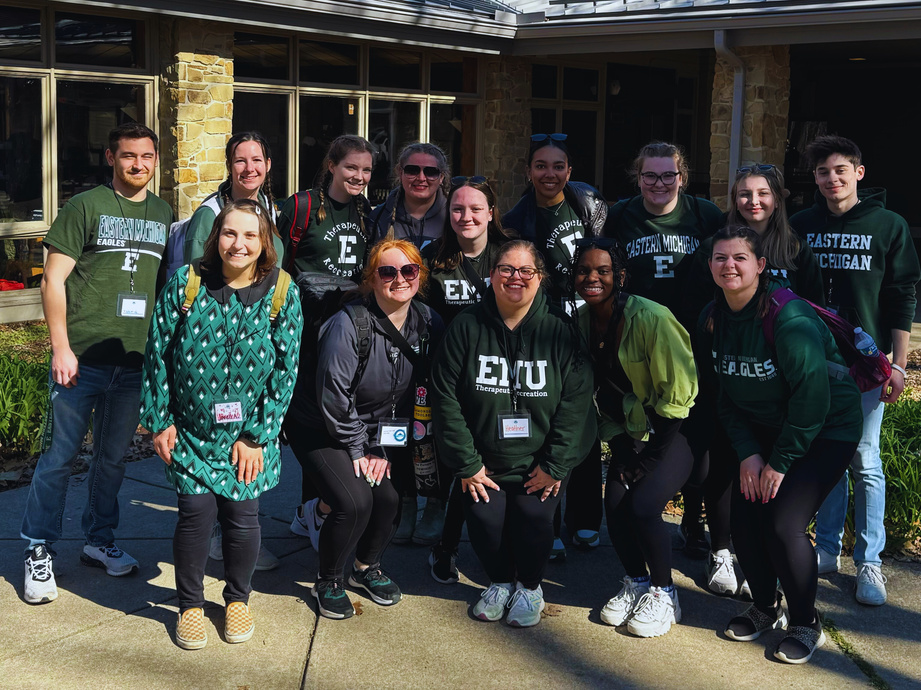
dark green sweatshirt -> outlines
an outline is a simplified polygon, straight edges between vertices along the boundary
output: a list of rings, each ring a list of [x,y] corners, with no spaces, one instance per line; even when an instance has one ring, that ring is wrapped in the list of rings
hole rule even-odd
[[[827,305],[838,309],[839,314],[856,325],[860,326],[874,338],[881,351],[891,352],[891,329],[911,331],[916,305],[915,286],[921,277],[921,270],[906,221],[900,215],[885,209],[885,189],[867,189],[858,191],[859,203],[839,217],[829,211],[825,198],[817,191],[815,205],[791,217],[792,228],[811,246],[821,268]]]
[[[560,310],[550,306],[544,292],[539,292],[527,315],[515,331],[510,331],[501,320],[491,288],[483,301],[460,314],[451,324],[435,357],[432,370],[432,407],[439,458],[460,478],[470,478],[484,466],[497,483],[523,482],[537,464],[556,479],[562,479],[587,456],[596,435],[595,415],[592,406],[592,370],[588,356],[573,333],[569,321]],[[518,369],[518,410],[530,413],[530,438],[499,440],[498,414],[512,412],[511,369]]]
[[[326,215],[322,223],[316,218],[320,207],[318,194],[311,189],[311,209],[306,230],[297,245],[293,268],[287,269],[294,275],[302,271],[325,272],[360,282],[367,251],[366,235],[362,231],[355,202],[340,204],[325,195]],[[291,234],[291,229],[295,219],[295,201],[293,196],[286,201],[278,219],[278,228],[285,247],[284,266],[288,267],[293,244]],[[356,202],[367,205],[367,201],[362,197]]]
[[[619,202],[609,209],[604,234],[617,239],[623,246],[628,256],[626,289],[631,293],[650,299],[669,308],[675,316],[679,314],[692,257],[703,239],[713,234],[722,224],[723,212],[709,201],[681,194],[676,207],[672,212],[661,216],[652,215],[645,209],[641,195]]]
[[[430,271],[424,302],[434,309],[442,318],[446,324],[450,324],[456,316],[468,307],[479,302],[483,298],[478,293],[476,286],[468,278],[462,264],[458,264],[453,270],[433,269],[432,264],[441,243],[436,241],[429,244],[422,250],[423,261]],[[488,287],[490,280],[489,275],[491,267],[501,245],[496,243],[489,243],[479,256],[469,260],[475,272]]]
[[[740,460],[763,451],[753,431],[754,426],[776,429],[777,435],[771,456],[764,458],[776,471],[786,473],[794,461],[804,456],[815,438],[858,442],[862,431],[861,395],[851,377],[837,379],[829,376],[827,361],[844,364],[830,331],[807,303],[794,299],[782,309],[775,321],[775,348],[771,349],[764,336],[761,319],[757,315],[758,295],[739,312],[733,313],[720,293],[714,304],[714,334],[706,333],[704,325],[710,310],[709,306],[702,312],[699,324],[700,344],[710,343],[712,365],[717,373],[720,388],[718,407],[719,415]],[[771,280],[771,291],[781,286],[777,280]]]

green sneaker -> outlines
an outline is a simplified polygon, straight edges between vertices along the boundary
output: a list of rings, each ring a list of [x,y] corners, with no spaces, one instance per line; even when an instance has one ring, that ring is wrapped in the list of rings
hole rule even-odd
[[[400,601],[402,597],[399,587],[387,576],[382,571],[379,564],[370,566],[364,572],[353,568],[352,574],[349,578],[349,584],[355,587],[364,589],[375,603],[384,606],[394,605]]]
[[[317,600],[321,615],[331,619],[342,619],[349,618],[354,615],[354,608],[340,580],[317,580],[312,589],[311,593]]]

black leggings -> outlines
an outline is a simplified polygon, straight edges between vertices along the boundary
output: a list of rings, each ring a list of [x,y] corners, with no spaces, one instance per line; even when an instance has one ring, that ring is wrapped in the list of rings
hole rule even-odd
[[[178,518],[174,535],[173,548],[176,586],[181,613],[190,608],[203,607],[205,603],[203,581],[209,550],[210,538],[216,518],[221,525],[225,587],[222,594],[226,604],[237,601],[247,602],[251,589],[251,580],[259,552],[261,533],[258,517],[258,499],[235,501],[210,493],[200,494],[178,494]]]
[[[562,483],[559,495],[540,500],[541,492],[527,494],[523,482],[501,483],[499,491],[488,489],[489,501],[474,502],[469,493],[463,495],[464,508],[471,544],[491,582],[520,582],[525,588],[534,589],[541,583],[553,543],[553,516],[568,481],[568,476]]]
[[[632,452],[634,441],[629,436],[621,435],[609,441],[613,457],[606,480],[605,501],[608,529],[612,542],[628,577],[642,577],[649,573],[652,585],[662,588],[671,584],[671,541],[669,531],[662,517],[663,509],[689,477],[693,461],[684,444],[672,444],[651,471],[628,490],[619,481],[612,469],[617,463],[618,454]]]
[[[328,580],[345,578],[345,568],[354,549],[357,561],[370,565],[378,564],[399,523],[400,515],[400,496],[393,482],[385,477],[380,484],[372,488],[363,476],[356,478],[350,454],[322,432],[306,429],[289,429],[287,435],[293,451],[316,487],[320,498],[332,508],[321,533],[319,548],[319,578]],[[391,465],[399,464],[394,457]]]
[[[600,441],[596,439],[586,458],[572,470],[566,493],[564,510],[558,507],[554,516],[554,536],[559,538],[561,531],[561,522],[564,520],[571,538],[580,530],[598,531],[603,517],[603,507],[601,469],[601,450]]]
[[[767,611],[774,606],[778,578],[787,601],[791,625],[802,626],[813,624],[817,586],[817,563],[814,549],[805,529],[824,500],[843,475],[856,451],[857,443],[820,439],[815,439],[806,455],[794,462],[784,477],[776,497],[767,503],[746,501],[740,489],[739,472],[735,477],[733,485],[732,514],[732,536],[739,562],[748,580],[755,604]],[[763,458],[768,458],[773,444],[765,443],[762,437]]]
[[[709,470],[703,488],[710,535],[711,551],[715,552],[722,549],[730,550],[730,517],[733,480],[739,480],[739,460],[721,424],[717,423],[710,443],[709,456]]]

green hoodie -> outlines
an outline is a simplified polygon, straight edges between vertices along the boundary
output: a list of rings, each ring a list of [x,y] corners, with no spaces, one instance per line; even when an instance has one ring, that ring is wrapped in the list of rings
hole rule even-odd
[[[821,268],[827,305],[838,309],[840,315],[866,331],[874,338],[880,350],[887,353],[891,351],[891,330],[896,329],[910,332],[916,307],[915,285],[921,278],[921,270],[906,221],[899,215],[885,209],[885,189],[867,189],[858,191],[859,203],[838,217],[829,211],[825,198],[817,191],[815,205],[794,215],[790,222],[794,229],[812,248]]]
[[[434,360],[432,371],[432,402],[435,433],[440,458],[460,479],[474,476],[484,464],[492,479],[499,483],[526,482],[528,473],[537,465],[559,481],[586,457],[596,436],[595,418],[592,412],[592,370],[587,356],[575,337],[569,321],[558,308],[550,307],[545,293],[539,291],[526,317],[513,332],[501,320],[491,288],[482,302],[467,309],[454,319]],[[499,440],[498,414],[512,412],[509,359],[518,372],[518,410],[530,413],[530,438]]]
[[[763,450],[752,427],[767,427],[778,432],[771,456],[765,459],[777,472],[786,473],[794,461],[804,456],[815,438],[858,442],[862,431],[862,415],[859,389],[851,378],[838,379],[829,377],[827,360],[845,365],[830,331],[806,302],[794,299],[780,311],[775,320],[775,348],[771,349],[764,336],[761,319],[757,316],[759,296],[754,297],[740,312],[731,312],[722,294],[718,294],[713,309],[714,333],[707,334],[704,326],[710,311],[709,305],[703,310],[699,324],[700,344],[710,344],[712,364],[717,373],[720,386],[718,408],[719,414],[740,461]],[[772,279],[770,291],[782,286]]]
[[[467,276],[463,264],[459,264],[452,270],[433,268],[433,263],[441,243],[437,241],[427,245],[421,253],[425,266],[430,269],[429,279],[426,288],[426,295],[422,300],[438,313],[446,324],[450,324],[456,316],[468,307],[481,301],[483,295],[479,295],[476,287]],[[501,245],[493,242],[488,244],[478,257],[469,260],[475,272],[488,287],[490,280],[489,273]]]

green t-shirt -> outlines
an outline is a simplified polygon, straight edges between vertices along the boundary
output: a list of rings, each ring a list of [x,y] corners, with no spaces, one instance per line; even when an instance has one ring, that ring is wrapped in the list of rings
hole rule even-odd
[[[44,240],[46,246],[56,248],[77,262],[66,281],[68,339],[72,350],[79,361],[138,368],[142,367],[149,322],[155,301],[158,271],[173,213],[168,204],[150,192],[144,201],[136,202],[117,196],[111,186],[101,186],[71,198],[60,211]],[[133,274],[135,298],[146,295],[146,308],[143,318],[117,316],[120,296],[130,293]]]
[[[558,208],[537,207],[536,246],[543,256],[550,276],[550,292],[554,304],[561,306],[561,301],[569,293],[570,267],[575,251],[576,241],[584,237],[584,230],[582,222],[568,202],[564,200]]]

